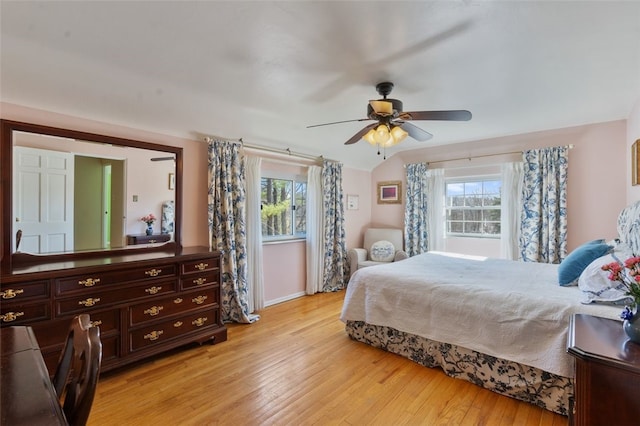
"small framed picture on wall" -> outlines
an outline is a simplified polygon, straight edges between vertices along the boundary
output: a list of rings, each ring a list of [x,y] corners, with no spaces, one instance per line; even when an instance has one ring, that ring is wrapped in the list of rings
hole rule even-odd
[[[358,195],[348,194],[347,197],[347,209],[350,210],[358,210],[359,206],[359,197]]]
[[[632,185],[640,185],[640,139],[637,139],[632,146],[632,156],[631,154],[632,161],[632,165],[631,169],[632,173]]]
[[[401,204],[401,181],[388,181],[386,182],[379,182],[377,185],[377,204]]]

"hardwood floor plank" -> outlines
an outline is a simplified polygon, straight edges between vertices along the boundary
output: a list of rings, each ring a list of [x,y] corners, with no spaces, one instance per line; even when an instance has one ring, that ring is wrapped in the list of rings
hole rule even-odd
[[[260,312],[261,319],[252,325],[228,324],[228,342],[215,345],[192,345],[170,351],[161,356],[104,374],[100,378],[88,426],[119,425],[290,425],[414,425],[421,424],[480,425],[513,424],[545,426],[567,425],[566,418],[478,387],[465,381],[448,377],[439,369],[426,368],[401,357],[349,339],[339,318],[344,291],[304,297],[269,307]]]

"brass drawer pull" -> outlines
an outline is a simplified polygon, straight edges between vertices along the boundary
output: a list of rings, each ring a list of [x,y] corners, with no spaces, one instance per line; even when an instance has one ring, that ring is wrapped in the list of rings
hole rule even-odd
[[[153,294],[157,294],[162,288],[162,286],[152,286],[151,288],[145,289],[145,293],[146,292],[153,295]]]
[[[145,275],[150,275],[148,276],[154,277],[158,276],[162,271],[161,269],[157,269],[153,268],[153,269],[146,271],[145,270]]]
[[[153,341],[158,339],[163,333],[162,329],[158,331],[153,331],[148,334],[144,335],[144,339],[150,340]]]
[[[12,290],[14,289],[8,289],[0,293],[2,299],[10,299],[15,297],[20,294],[24,294],[24,290],[22,289]]]
[[[90,323],[91,327],[95,327],[101,325],[102,325],[102,321],[101,320],[97,320],[95,321],[90,321]]]
[[[201,285],[207,282],[207,279],[205,278],[198,278],[193,280],[193,283],[197,285]]]
[[[79,305],[82,305],[86,307],[90,307],[95,305],[102,299],[98,298],[88,298],[88,299],[81,301],[78,302]]]
[[[208,319],[207,317],[200,317],[193,321],[192,320],[192,325],[199,327],[203,326]]]
[[[178,321],[174,323],[174,327],[177,328],[181,327],[183,324],[183,322],[179,321]]]
[[[199,296],[197,297],[192,299],[192,302],[199,305],[203,304],[208,297],[209,296]]]
[[[1,316],[0,314],[0,317],[3,322],[10,322],[14,321],[19,317],[24,315],[24,312],[9,312]]]
[[[155,316],[159,314],[163,309],[163,306],[152,306],[152,307],[143,311],[144,314],[147,314],[151,316]]]
[[[173,300],[174,304],[179,304],[183,302],[183,299],[181,298],[177,298]]]
[[[155,239],[152,239],[148,240],[148,243],[152,243],[150,244],[156,243],[156,240]]]
[[[195,267],[195,268],[201,271],[208,267],[209,265],[206,263],[202,263],[202,262],[193,266]]]
[[[83,286],[86,287],[91,287],[99,283],[100,283],[100,278],[88,278],[85,280],[78,281],[78,284]]]

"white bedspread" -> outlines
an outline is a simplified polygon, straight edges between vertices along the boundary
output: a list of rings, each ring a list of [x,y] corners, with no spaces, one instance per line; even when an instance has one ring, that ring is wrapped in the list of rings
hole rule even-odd
[[[566,353],[567,335],[569,320],[573,313],[585,313],[619,320],[621,308],[616,306],[580,304],[581,294],[577,287],[560,287],[557,283],[557,265],[470,257],[463,258],[452,254],[431,252],[393,263],[359,269],[352,277],[347,288],[341,318],[344,322],[351,320],[392,327],[398,330],[441,342],[450,343],[483,353],[534,367],[566,377],[573,377],[573,358]]]

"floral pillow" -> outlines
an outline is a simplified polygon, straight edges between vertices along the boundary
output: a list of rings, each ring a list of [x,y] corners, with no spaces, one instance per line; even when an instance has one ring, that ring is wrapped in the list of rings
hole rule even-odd
[[[613,253],[608,254],[597,259],[590,263],[581,274],[578,280],[578,286],[582,293],[582,303],[587,304],[594,302],[616,304],[624,304],[629,303],[629,296],[626,295],[626,289],[622,283],[614,282],[609,279],[609,272],[602,270],[602,266],[614,262],[620,263],[633,256],[631,249],[623,243],[619,243],[616,247]]]
[[[394,245],[390,242],[385,240],[381,240],[372,244],[370,251],[370,258],[372,261],[385,262],[389,262],[393,260],[395,255],[395,250]]]

